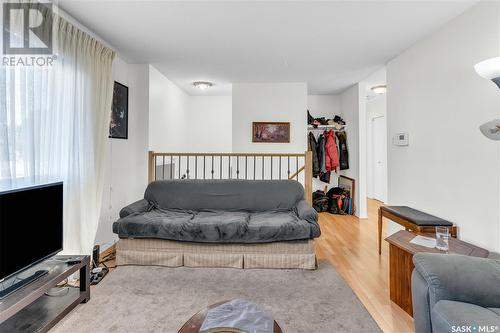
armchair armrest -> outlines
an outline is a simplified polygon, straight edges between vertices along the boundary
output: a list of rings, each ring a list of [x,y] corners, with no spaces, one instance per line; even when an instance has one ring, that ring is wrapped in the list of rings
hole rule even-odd
[[[300,200],[296,205],[297,215],[302,219],[307,221],[311,223],[316,223],[318,219],[318,215],[316,211],[308,204],[306,200]]]
[[[133,203],[128,205],[121,209],[119,214],[121,219],[122,218],[123,218],[134,213],[140,213],[148,211],[150,208],[150,203],[146,200],[144,198]]]
[[[414,255],[413,260],[415,268],[427,283],[429,290],[429,300],[431,308],[440,300],[449,300],[470,303],[486,307],[500,307],[500,261],[491,259],[473,257],[460,255],[446,254],[419,253]]]

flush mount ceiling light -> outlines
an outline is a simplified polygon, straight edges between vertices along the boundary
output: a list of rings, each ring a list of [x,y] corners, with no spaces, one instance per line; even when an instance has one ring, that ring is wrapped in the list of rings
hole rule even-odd
[[[474,67],[477,74],[484,78],[488,79],[492,81],[500,88],[500,57],[494,57],[496,58],[491,58],[478,63]]]
[[[385,94],[387,90],[387,86],[385,85],[379,85],[371,87],[371,90],[375,93],[380,95],[381,94]]]
[[[212,82],[202,81],[195,81],[197,82],[193,82],[193,86],[201,90],[205,90],[213,86],[214,84]]]

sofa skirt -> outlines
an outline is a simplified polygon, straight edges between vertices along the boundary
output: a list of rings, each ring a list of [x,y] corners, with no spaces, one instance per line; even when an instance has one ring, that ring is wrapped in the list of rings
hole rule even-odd
[[[116,245],[116,265],[154,265],[170,267],[222,267],[247,269],[252,268],[271,268],[286,269],[290,268],[301,269],[316,269],[316,262],[314,240],[292,241],[255,244],[216,244],[181,242],[175,241],[152,239],[120,239]]]

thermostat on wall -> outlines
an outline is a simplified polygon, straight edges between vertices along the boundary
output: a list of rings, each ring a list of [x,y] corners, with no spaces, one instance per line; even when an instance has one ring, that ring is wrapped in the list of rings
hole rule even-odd
[[[393,138],[393,144],[397,146],[408,146],[409,144],[409,134],[407,133],[396,133]]]

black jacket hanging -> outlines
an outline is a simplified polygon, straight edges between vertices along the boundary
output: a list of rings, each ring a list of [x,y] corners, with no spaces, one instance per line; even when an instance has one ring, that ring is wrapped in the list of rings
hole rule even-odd
[[[340,131],[336,133],[336,135],[338,139],[339,151],[339,156],[340,170],[344,170],[349,169],[348,149],[347,144],[347,135],[345,131]]]
[[[325,173],[327,170],[326,171],[325,154],[325,138],[323,134],[322,134],[318,137],[317,146],[317,153],[319,165],[319,174]]]
[[[308,150],[313,152],[312,153],[313,174],[313,177],[317,177],[319,174],[320,170],[317,147],[318,149],[318,147],[316,139],[313,133],[309,131],[308,140]]]

